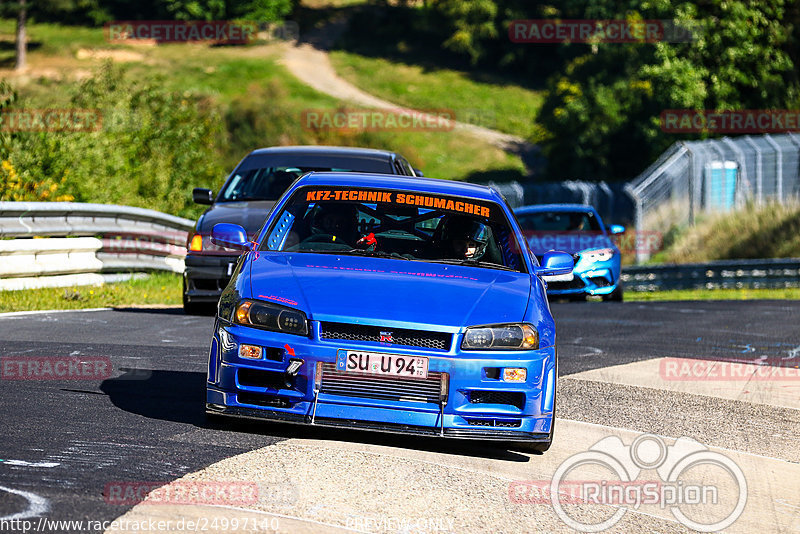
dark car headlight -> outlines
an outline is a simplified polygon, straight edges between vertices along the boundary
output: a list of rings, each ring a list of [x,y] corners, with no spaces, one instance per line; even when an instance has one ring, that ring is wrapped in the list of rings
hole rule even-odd
[[[301,311],[265,302],[250,300],[243,300],[237,305],[232,319],[235,323],[269,330],[298,335],[307,336],[309,332],[307,316]]]
[[[538,332],[534,326],[526,323],[512,323],[508,324],[469,327],[466,331],[461,346],[462,350],[534,350],[539,348],[539,337]]]

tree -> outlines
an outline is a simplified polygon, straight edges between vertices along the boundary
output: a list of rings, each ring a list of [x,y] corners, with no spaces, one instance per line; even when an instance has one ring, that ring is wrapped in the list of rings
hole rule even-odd
[[[179,20],[220,20],[241,18],[261,22],[275,22],[281,20],[290,13],[293,7],[293,0],[167,0],[166,8],[170,15]]]
[[[15,70],[22,70],[26,68],[27,54],[27,40],[26,33],[27,11],[26,0],[19,0],[16,31],[16,41]]]

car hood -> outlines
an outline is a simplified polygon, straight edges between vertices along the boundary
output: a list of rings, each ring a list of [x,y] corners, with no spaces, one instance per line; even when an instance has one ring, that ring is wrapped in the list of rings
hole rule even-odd
[[[312,320],[374,324],[404,328],[438,327],[443,331],[456,331],[465,326],[518,321],[523,320],[529,299],[531,279],[529,274],[489,269],[399,260],[324,254],[261,253],[256,255],[251,264],[251,289],[254,298],[268,300],[304,310]]]
[[[243,227],[249,236],[253,236],[260,228],[276,201],[243,201],[241,202],[224,202],[216,203],[203,214],[198,222],[196,229],[197,233],[211,233],[214,226],[219,223],[228,223],[237,224]]]

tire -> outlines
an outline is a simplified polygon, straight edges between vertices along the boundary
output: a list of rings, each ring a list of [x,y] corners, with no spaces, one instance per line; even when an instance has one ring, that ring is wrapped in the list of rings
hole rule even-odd
[[[215,307],[211,304],[202,302],[200,303],[188,301],[186,283],[184,278],[183,283],[183,310],[186,315],[211,315]]]
[[[607,295],[603,296],[603,300],[606,301],[623,302],[623,296],[624,292],[622,284],[618,284],[617,288],[611,293]]]

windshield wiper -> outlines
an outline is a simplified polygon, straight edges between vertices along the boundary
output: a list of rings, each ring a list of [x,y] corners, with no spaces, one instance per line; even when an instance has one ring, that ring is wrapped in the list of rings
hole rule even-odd
[[[432,263],[439,263],[457,265],[462,265],[486,268],[490,268],[515,272],[520,272],[517,269],[500,264],[470,259],[440,259],[438,260],[423,260]]]
[[[410,259],[401,255],[397,253],[388,253],[384,251],[373,251],[362,249],[358,249],[354,248],[346,251],[339,252],[342,254],[348,254],[372,257],[388,258],[393,259],[398,259],[403,260],[410,261]]]

